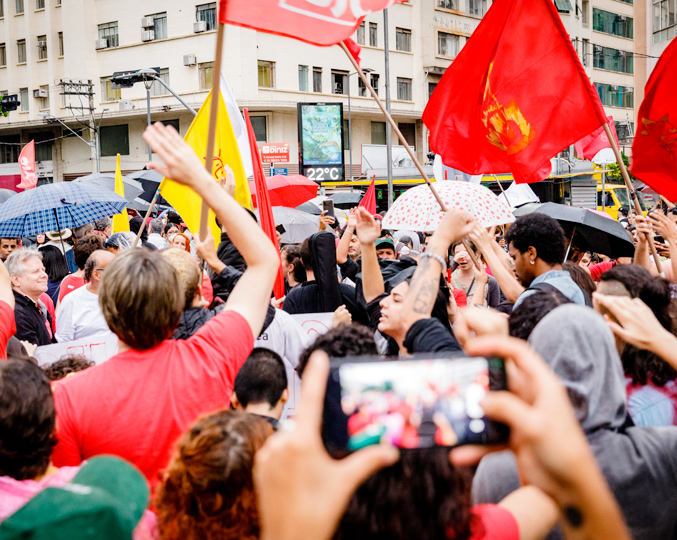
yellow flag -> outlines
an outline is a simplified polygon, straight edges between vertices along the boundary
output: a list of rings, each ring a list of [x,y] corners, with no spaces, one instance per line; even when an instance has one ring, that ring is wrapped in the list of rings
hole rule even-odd
[[[113,221],[112,232],[117,232],[130,231],[127,211],[126,208],[119,214],[113,216]],[[124,198],[124,188],[120,165],[120,154],[117,154],[117,162],[115,176],[115,193]]]
[[[244,165],[251,162],[251,156],[244,153],[241,149],[241,143],[238,136],[241,132],[246,137],[244,122],[224,77],[222,77],[219,101],[212,174],[216,182],[225,175],[224,166],[229,165],[233,171],[236,181],[235,200],[246,208],[252,208],[251,197]],[[181,216],[191,232],[196,235],[199,229],[202,200],[196,193],[186,187],[166,178],[161,186],[161,194]],[[205,157],[208,133],[209,115],[212,96],[211,91],[193,121],[185,137],[186,141],[201,158]],[[213,212],[210,209],[208,221],[217,246],[220,240],[221,231],[217,226]]]

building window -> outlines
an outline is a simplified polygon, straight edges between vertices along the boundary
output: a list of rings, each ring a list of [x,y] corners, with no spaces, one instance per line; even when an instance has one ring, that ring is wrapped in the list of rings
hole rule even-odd
[[[59,56],[62,57],[64,56],[64,47],[63,36],[63,32],[59,32],[58,34],[58,38]]]
[[[379,91],[379,75],[377,74],[371,74],[371,85],[377,95],[378,95]]]
[[[0,67],[3,67],[7,65],[6,60],[6,46],[3,42],[1,45],[0,43]]]
[[[616,131],[619,141],[624,140],[631,141],[634,136],[634,122],[624,121],[614,121]]]
[[[1,1],[0,2],[0,18],[4,18],[4,0],[3,0]]]
[[[150,89],[150,96],[160,96],[165,95],[169,93],[167,89],[160,83],[156,81],[154,81]],[[169,86],[170,82],[169,77],[169,68],[161,68],[160,72],[158,77]]]
[[[308,92],[308,73],[309,71],[308,66],[304,65],[298,65],[299,87],[299,91],[304,92]]]
[[[357,33],[357,43],[361,45],[365,45],[365,24],[363,21],[359,27],[358,26]]]
[[[401,51],[407,52],[411,52],[411,30],[399,28],[396,28],[396,50]]]
[[[322,92],[322,68],[314,67],[313,70],[313,92],[320,93]]]
[[[371,144],[386,145],[386,122],[375,122],[371,121]]]
[[[415,124],[413,123],[398,123],[398,128],[404,137],[408,145],[415,149],[415,145],[416,147]]]
[[[588,27],[589,23],[589,1],[587,0],[582,0],[581,9],[581,18],[582,24],[584,27]]]
[[[36,162],[49,161],[53,159],[52,153],[54,134],[52,131],[41,131],[43,132],[29,133],[27,139],[35,141],[35,158]]]
[[[474,16],[483,17],[486,12],[486,0],[467,0],[467,13]]]
[[[44,85],[39,87],[42,95],[43,93],[45,97],[41,97],[38,99],[39,109],[41,110],[45,110],[49,109],[49,85]]]
[[[555,0],[555,5],[559,13],[567,14],[571,12],[573,10],[573,6],[572,6],[570,1],[568,0]]]
[[[621,51],[616,49],[594,45],[593,67],[601,69],[633,74],[633,57],[632,52]]]
[[[102,157],[116,156],[118,154],[125,155],[129,155],[129,137],[128,124],[123,125],[105,126],[100,126],[100,148]]]
[[[16,14],[23,14],[24,12],[24,0],[15,0],[16,12]]]
[[[367,95],[367,90],[366,86],[362,80],[362,79],[358,77],[358,95],[361,97],[366,97]]]
[[[446,9],[457,11],[459,11],[459,0],[437,0],[437,6],[441,8]]]
[[[167,12],[155,14],[147,16],[153,18],[154,26],[153,25],[154,33],[154,39],[163,39],[167,38]]]
[[[198,64],[200,90],[211,90],[212,84],[213,62],[207,62]]]
[[[369,23],[369,45],[372,47],[377,47],[378,45],[377,32],[377,24],[375,23]]]
[[[674,0],[653,0],[653,43],[655,44],[674,37],[676,33],[677,13],[677,7]]]
[[[430,82],[428,84],[428,94],[429,100],[432,95],[438,83],[434,83]]]
[[[406,78],[397,78],[397,100],[412,101],[412,79]]]
[[[116,47],[119,45],[118,28],[118,22],[117,21],[98,25],[99,40],[107,40],[107,47]]]
[[[596,89],[604,106],[630,108],[634,108],[634,89],[631,87],[626,87],[601,83],[595,83]]]
[[[104,102],[120,100],[121,98],[121,89],[113,89],[112,84],[109,77],[101,77],[101,98]]]
[[[19,64],[27,63],[26,62],[26,41],[24,40],[18,40],[17,43],[17,60]]]
[[[451,34],[443,32],[438,32],[438,55],[452,58],[457,56],[459,51],[459,47],[460,37],[455,34]]]
[[[262,88],[274,88],[274,62],[264,61],[258,60],[258,86]]]
[[[584,66],[587,66],[589,62],[590,46],[589,40],[585,39],[582,39],[581,44],[582,42],[581,51],[582,62]]]
[[[348,94],[348,73],[340,71],[331,71],[332,83],[332,94]]]
[[[19,99],[21,106],[21,111],[29,111],[30,109],[29,96],[28,92],[28,88],[21,88],[19,91]]]
[[[17,163],[18,161],[21,149],[20,140],[20,135],[7,135],[0,137],[0,163],[6,164],[9,163]]]
[[[43,36],[38,36],[37,40],[38,54],[38,59],[43,60],[47,59],[47,35],[41,35]]]
[[[40,10],[45,8],[45,0],[36,0],[36,10]]]
[[[205,4],[196,6],[196,20],[206,22],[206,27],[207,31],[216,29],[216,4],[214,1],[213,3]]]
[[[252,116],[250,118],[255,134],[257,142],[267,142],[267,118],[264,116]]]
[[[593,8],[593,30],[631,39],[633,38],[633,18],[601,10],[597,8]]]

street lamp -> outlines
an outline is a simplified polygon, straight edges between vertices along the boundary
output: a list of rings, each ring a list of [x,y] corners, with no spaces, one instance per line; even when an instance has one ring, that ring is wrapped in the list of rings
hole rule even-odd
[[[96,166],[96,173],[100,172],[100,163],[98,147],[98,128],[94,128],[94,141],[87,141],[58,118],[49,113],[38,113],[38,116],[44,119],[48,123],[59,123],[74,135],[90,147],[91,153],[94,153],[94,155]]]
[[[350,173],[350,179],[352,182],[353,178],[352,155],[352,135],[351,112],[351,106],[350,83],[350,77],[358,72],[352,72],[347,77],[348,102],[349,124],[349,151]],[[365,73],[369,73],[375,71],[370,68],[364,68],[361,70]]]

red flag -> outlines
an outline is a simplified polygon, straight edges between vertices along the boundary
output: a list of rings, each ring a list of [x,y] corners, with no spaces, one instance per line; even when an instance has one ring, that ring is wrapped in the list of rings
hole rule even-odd
[[[637,127],[632,148],[631,173],[671,201],[677,201],[677,99],[675,99],[675,88],[677,88],[677,40],[673,40],[671,44],[664,50],[645,87],[645,96],[638,113]]]
[[[490,173],[509,170],[518,182],[533,182],[541,179],[538,171],[561,150],[590,133],[607,120],[601,103],[585,72],[551,0],[496,0],[455,60],[448,69],[432,95],[424,112],[423,120],[430,130],[430,149],[441,155],[445,164],[470,174]]]
[[[357,207],[364,207],[372,216],[377,214],[376,208],[375,187],[375,174],[371,183],[368,189]]]
[[[259,220],[263,231],[270,238],[274,245],[278,246],[277,237],[277,233],[265,177],[256,141],[256,137],[250,119],[247,107],[244,111],[245,122],[247,126],[256,188],[258,199]],[[273,291],[276,299],[282,298],[285,294],[284,277],[280,258],[280,264]]]
[[[26,189],[24,190],[36,188],[37,180],[35,160],[35,150],[34,139],[31,142],[24,146],[19,157],[19,163],[21,175],[21,182],[15,187]]]
[[[219,23],[243,26],[265,32],[286,36],[317,45],[327,46],[337,44],[350,37],[362,22],[365,16],[371,13],[382,10],[402,0],[228,0],[220,0],[219,15]]]
[[[361,46],[351,39],[347,39],[343,41],[343,42],[359,66],[361,62],[360,53],[361,55]]]
[[[601,150],[605,148],[611,148],[611,145],[602,125],[590,134],[575,143],[575,149],[578,156],[590,160]],[[612,116],[607,117],[608,123],[616,141],[617,146],[618,144],[618,138],[616,133],[614,121]]]

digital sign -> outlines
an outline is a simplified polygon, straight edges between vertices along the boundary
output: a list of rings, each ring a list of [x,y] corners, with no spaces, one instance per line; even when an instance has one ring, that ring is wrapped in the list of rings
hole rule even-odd
[[[343,109],[341,103],[298,103],[299,160],[300,170],[303,175],[318,182],[325,181],[344,181],[343,118]]]

